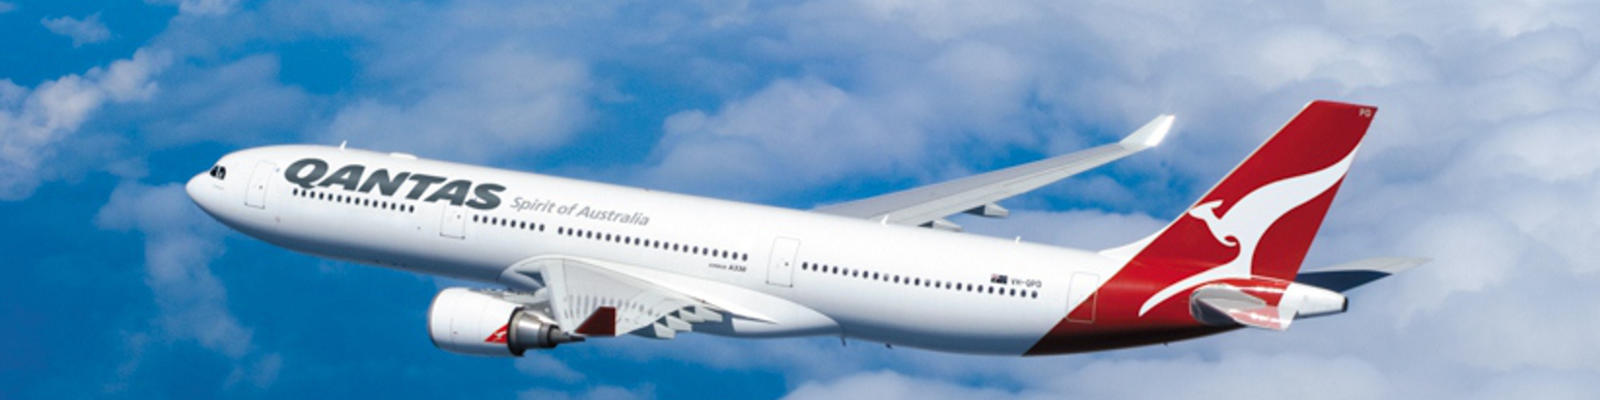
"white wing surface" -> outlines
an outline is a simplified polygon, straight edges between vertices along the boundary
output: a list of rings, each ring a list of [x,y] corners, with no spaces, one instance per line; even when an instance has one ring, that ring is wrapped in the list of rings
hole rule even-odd
[[[559,325],[584,336],[615,336],[632,333],[642,336],[663,339],[674,338],[677,332],[692,330],[694,323],[722,323],[724,312],[709,303],[605,266],[603,262],[560,257],[542,257],[518,264],[515,270],[537,274],[542,280],[542,286],[547,289],[550,313]]]
[[[1087,170],[1159,145],[1169,131],[1174,120],[1173,115],[1161,115],[1152,120],[1121,141],[1004,169],[863,199],[819,207],[812,211],[830,214],[876,220],[897,224],[929,227],[951,230],[960,230],[959,226],[944,219],[948,216],[964,212],[990,217],[1005,217],[1009,212],[994,203],[1027,192]]]

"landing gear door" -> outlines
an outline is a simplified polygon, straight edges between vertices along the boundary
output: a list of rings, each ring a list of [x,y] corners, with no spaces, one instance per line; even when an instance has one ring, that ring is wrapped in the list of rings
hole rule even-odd
[[[272,162],[262,161],[257,163],[251,175],[246,192],[245,200],[245,204],[250,207],[261,209],[265,209],[265,199],[268,186],[272,179],[277,173],[277,168]]]
[[[797,239],[779,237],[775,239],[768,266],[767,283],[775,286],[792,287],[792,281],[799,243]]]
[[[450,205],[444,206],[439,234],[443,237],[455,239],[464,239],[466,216],[466,212],[463,207]]]

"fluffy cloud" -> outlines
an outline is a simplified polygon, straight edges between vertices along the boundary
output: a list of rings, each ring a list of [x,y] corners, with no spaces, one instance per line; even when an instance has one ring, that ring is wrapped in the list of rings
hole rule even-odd
[[[112,36],[109,30],[99,19],[99,13],[95,13],[81,20],[66,16],[55,18],[48,18],[41,20],[41,24],[51,32],[71,38],[75,48],[83,45],[106,41]]]
[[[184,15],[203,16],[219,16],[228,14],[236,10],[239,4],[239,0],[146,0],[152,3],[177,4],[180,14]]]
[[[96,224],[105,229],[138,231],[146,238],[145,253],[146,283],[154,294],[157,305],[162,311],[158,325],[167,337],[195,341],[204,347],[235,358],[243,356],[250,348],[250,330],[244,327],[228,312],[226,304],[226,289],[210,271],[208,264],[223,251],[219,239],[224,231],[189,200],[181,184],[150,186],[134,183],[125,183],[117,187],[96,218]]]
[[[889,371],[880,371],[849,376],[838,380],[826,383],[813,382],[802,385],[783,398],[790,400],[825,399],[922,399],[926,400],[949,399],[968,399],[983,398],[990,399],[1016,397],[1002,390],[968,387],[946,382],[911,378]],[[1032,396],[1036,398],[1045,398],[1042,396]]]
[[[689,110],[674,114],[664,121],[662,138],[656,149],[655,165],[644,174],[644,179],[655,184],[696,192],[726,192],[723,188],[735,188],[763,199],[853,177],[898,175],[925,179],[951,176],[951,172],[966,173],[959,165],[941,165],[940,156],[960,154],[952,147],[977,142],[989,147],[1033,142],[1021,121],[1030,113],[1024,107],[1034,72],[1027,59],[1012,50],[979,41],[968,41],[905,55],[864,55],[861,61],[846,62],[850,70],[777,79],[747,97],[730,100],[715,111]],[[833,80],[852,80],[852,85],[836,84]],[[715,170],[718,180],[703,179]]]
[[[225,357],[234,364],[222,385],[227,388],[245,384],[259,389],[273,385],[283,366],[283,358],[278,353],[257,351],[252,341],[252,330],[244,325],[228,310],[226,286],[211,272],[210,265],[224,250],[220,242],[226,231],[192,204],[180,183],[155,186],[126,182],[117,187],[95,217],[95,223],[103,229],[138,232],[144,239],[145,284],[150,288],[158,313],[150,329],[130,331],[126,345],[129,356],[116,373],[125,382],[115,382],[107,386],[108,393],[123,390],[143,365],[146,348],[157,345],[192,344]]]
[[[517,399],[540,400],[628,400],[647,399],[654,398],[649,388],[635,391],[620,387],[603,385],[589,388],[576,395],[545,389],[532,389],[518,393]]]
[[[363,3],[275,1],[242,12],[235,1],[184,0],[171,31],[125,61],[26,87],[0,80],[0,199],[21,199],[47,178],[60,144],[114,103],[143,132],[141,153],[207,140],[217,124],[243,123],[254,133],[216,139],[230,144],[310,138],[480,162],[555,152],[604,118],[595,103],[637,101],[669,104],[647,161],[620,174],[656,186],[766,200],[869,182],[925,183],[1109,141],[1157,113],[1179,113],[1179,126],[1163,147],[1021,199],[1010,220],[962,219],[974,233],[1093,248],[1123,243],[1156,230],[1311,98],[1331,98],[1373,103],[1382,109],[1309,260],[1314,266],[1388,254],[1434,257],[1434,263],[1353,293],[1350,314],[1301,322],[1287,333],[1246,331],[1163,347],[1078,356],[1025,359],[958,356],[819,340],[744,341],[688,336],[668,343],[627,339],[582,345],[620,363],[670,359],[706,368],[776,370],[793,384],[793,397],[1210,397],[1503,398],[1512,394],[1579,398],[1599,390],[1588,379],[1600,370],[1600,300],[1594,244],[1600,237],[1600,161],[1594,129],[1600,94],[1594,7],[1583,3],[1472,1],[1184,4],[1158,1],[1004,2],[825,0],[783,5],[713,4],[667,7],[509,5],[480,1],[375,6]],[[176,186],[123,184],[97,219],[101,226],[146,234],[147,284],[161,309],[156,338],[194,343],[250,366],[237,381],[269,383],[289,360],[252,354],[249,329],[226,311],[227,291],[206,266],[222,249]],[[239,53],[243,43],[296,41],[308,37],[350,40],[356,77],[332,96],[313,95],[282,83],[279,57]],[[523,374],[570,383],[594,379],[551,352],[514,363]],[[686,86],[657,93],[614,83],[646,75]],[[582,398],[633,397],[636,391],[605,385],[578,394]],[[172,60],[183,60],[184,81],[159,79]],[[1069,198],[1101,209],[1053,210],[1045,206]],[[523,397],[554,397],[566,394],[533,389]]]
[[[585,375],[573,369],[551,355],[546,353],[531,352],[514,361],[517,370],[532,377],[547,378],[569,383],[582,380]]]
[[[1035,196],[1075,195],[1142,205],[1131,215],[1089,210],[1040,213],[1020,207],[1008,222],[964,218],[971,232],[1098,248],[1156,230],[1312,97],[1376,103],[1382,110],[1309,262],[1322,266],[1368,256],[1413,255],[1435,258],[1432,264],[1356,293],[1352,314],[1306,323],[1285,334],[1245,332],[1165,348],[1114,353],[1081,361],[1079,372],[1116,371],[1054,385],[1024,379],[1023,390],[1002,393],[1026,398],[1033,392],[1094,397],[1149,397],[1167,392],[1221,396],[1227,389],[1266,380],[1262,397],[1330,395],[1371,398],[1474,396],[1547,383],[1556,397],[1596,390],[1574,373],[1599,371],[1600,350],[1583,338],[1597,335],[1594,262],[1600,165],[1593,156],[1600,68],[1593,45],[1595,13],[1572,3],[1506,5],[1498,2],[1440,3],[1403,7],[1363,2],[1319,5],[1256,3],[1235,7],[1129,2],[1061,6],[1020,2],[988,6],[980,18],[958,19],[959,6],[941,3],[821,1],[772,12],[794,17],[785,35],[766,44],[796,57],[802,77],[777,79],[761,90],[728,101],[715,111],[687,110],[666,121],[657,175],[685,177],[709,174],[719,162],[742,166],[720,185],[830,185],[857,176],[943,177],[909,170],[963,172],[945,167],[934,155],[958,153],[952,146],[1007,146],[1043,142],[1056,153],[1089,144],[1096,136],[1075,132],[1063,138],[991,137],[931,126],[925,122],[945,120],[873,100],[914,95],[916,89],[890,85],[868,65],[912,65],[977,41],[1024,61],[1022,89],[1007,91],[996,115],[1046,119],[1065,126],[1139,120],[1160,110],[1179,113],[1181,125],[1164,148],[1110,169],[1116,178],[1090,176],[1065,183],[1090,189],[1049,189]],[[864,393],[937,398],[912,389],[971,379],[972,371],[940,372],[894,363],[895,369],[921,375],[871,374],[801,384],[795,395]],[[939,87],[944,96],[923,94],[928,110],[956,110],[967,92]],[[1352,384],[1339,391],[1304,392],[1324,385],[1295,379],[1321,375]],[[1219,379],[1218,369],[1268,373],[1245,383]],[[1233,354],[1238,349],[1276,351],[1278,355],[1188,359],[1195,354]],[[903,145],[867,157],[863,148],[890,142]],[[1111,378],[1123,375],[1165,382],[1155,387]],[[827,136],[845,126],[873,137]],[[1462,375],[1479,378],[1472,385],[1451,384]],[[1170,203],[1141,201],[1141,197],[1178,198]],[[912,67],[894,70],[906,76],[923,76]]]
[[[12,11],[16,9],[15,5],[9,2],[0,2],[0,14],[6,13]]]
[[[1243,354],[1212,361],[1185,358],[1154,360],[1119,360],[1090,363],[1082,366],[1059,365],[1036,375],[1020,390],[989,386],[971,387],[943,381],[910,377],[894,372],[883,371],[860,373],[825,382],[812,382],[801,385],[789,394],[788,399],[938,399],[1001,398],[1024,399],[1091,398],[1154,398],[1175,396],[1193,398],[1276,399],[1290,398],[1310,399],[1382,398],[1389,394],[1391,383],[1378,369],[1357,359],[1341,358],[1326,359],[1299,355],[1266,356]]]
[[[160,101],[126,105],[120,114],[110,118],[108,123],[136,125],[141,132],[138,139],[141,145],[157,148],[166,148],[201,142],[218,142],[239,145],[253,145],[303,135],[303,131],[323,122],[325,118],[316,105],[318,100],[301,88],[281,83],[277,80],[281,70],[279,58],[269,55],[253,55],[219,65],[206,67],[186,65],[174,67],[172,73],[185,78],[165,84]]]
[[[589,116],[587,103],[589,84],[587,67],[577,61],[541,55],[536,51],[509,44],[480,52],[469,52],[425,72],[420,96],[365,98],[340,109],[322,136],[323,141],[349,140],[362,146],[369,144],[389,149],[426,153],[434,156],[465,159],[496,159],[527,152],[547,150],[565,141]]]
[[[565,9],[546,10],[535,4],[512,7],[495,3],[470,2],[396,7],[365,4],[287,1],[268,5],[262,15],[240,17],[288,30],[277,34],[294,38],[309,32],[352,37],[365,44],[353,57],[359,66],[359,82],[366,83],[336,100],[326,121],[308,130],[306,137],[329,144],[349,140],[351,145],[410,152],[437,158],[487,161],[539,154],[566,142],[593,120],[591,105],[603,92],[593,80],[591,61],[565,51],[560,33],[542,31],[552,18],[565,17]],[[584,7],[570,13],[582,16]]]
[[[154,77],[165,69],[171,62],[168,55],[159,51],[139,50],[131,58],[115,61],[105,68],[96,67],[82,75],[69,75],[42,83],[31,89],[19,86],[8,80],[0,79],[0,200],[14,200],[28,197],[43,178],[55,173],[48,164],[58,152],[57,146],[77,132],[84,122],[106,104],[137,102],[150,99],[158,89]]]

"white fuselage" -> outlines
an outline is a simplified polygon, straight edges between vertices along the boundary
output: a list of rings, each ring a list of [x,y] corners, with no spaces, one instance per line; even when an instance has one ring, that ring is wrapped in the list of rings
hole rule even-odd
[[[187,187],[199,206],[226,224],[252,236],[290,249],[345,260],[497,284],[508,266],[532,257],[558,254],[636,266],[678,286],[692,286],[783,315],[778,326],[739,326],[713,334],[756,337],[838,335],[892,344],[968,353],[1023,354],[1078,305],[1069,303],[1069,280],[1076,274],[1105,280],[1123,265],[1097,253],[794,210],[358,150],[319,146],[292,145],[256,148],[228,154],[217,163],[228,171],[224,178],[200,174]],[[318,185],[342,166],[363,165],[363,175],[349,177],[365,185],[376,170],[438,176],[440,182],[403,181],[386,196],[381,185],[348,191],[341,183]],[[453,204],[449,195],[463,196],[481,206],[488,202],[471,189],[434,196],[454,179],[504,187],[487,193],[498,200],[493,208]],[[284,172],[292,163],[311,158],[325,161],[329,168],[315,180],[292,182]]]

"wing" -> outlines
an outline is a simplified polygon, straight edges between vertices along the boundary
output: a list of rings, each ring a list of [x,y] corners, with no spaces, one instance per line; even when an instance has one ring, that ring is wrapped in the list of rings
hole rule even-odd
[[[534,298],[548,301],[549,313],[560,327],[576,327],[572,332],[587,336],[617,336],[630,333],[642,336],[663,339],[674,338],[677,332],[692,330],[695,323],[722,323],[726,310],[687,294],[660,286],[625,272],[617,266],[601,261],[562,257],[539,257],[522,262],[508,269],[506,273],[520,278],[507,279],[503,274],[502,281],[524,283],[512,285],[522,289],[543,288]]]
[[[959,226],[944,219],[948,215],[964,212],[990,217],[1005,217],[1009,212],[998,206],[995,202],[1030,191],[1087,170],[1156,146],[1164,139],[1174,120],[1173,115],[1163,115],[1155,118],[1119,142],[995,171],[868,198],[816,208],[815,212],[883,221],[887,223],[931,227],[950,230],[960,230]]]

